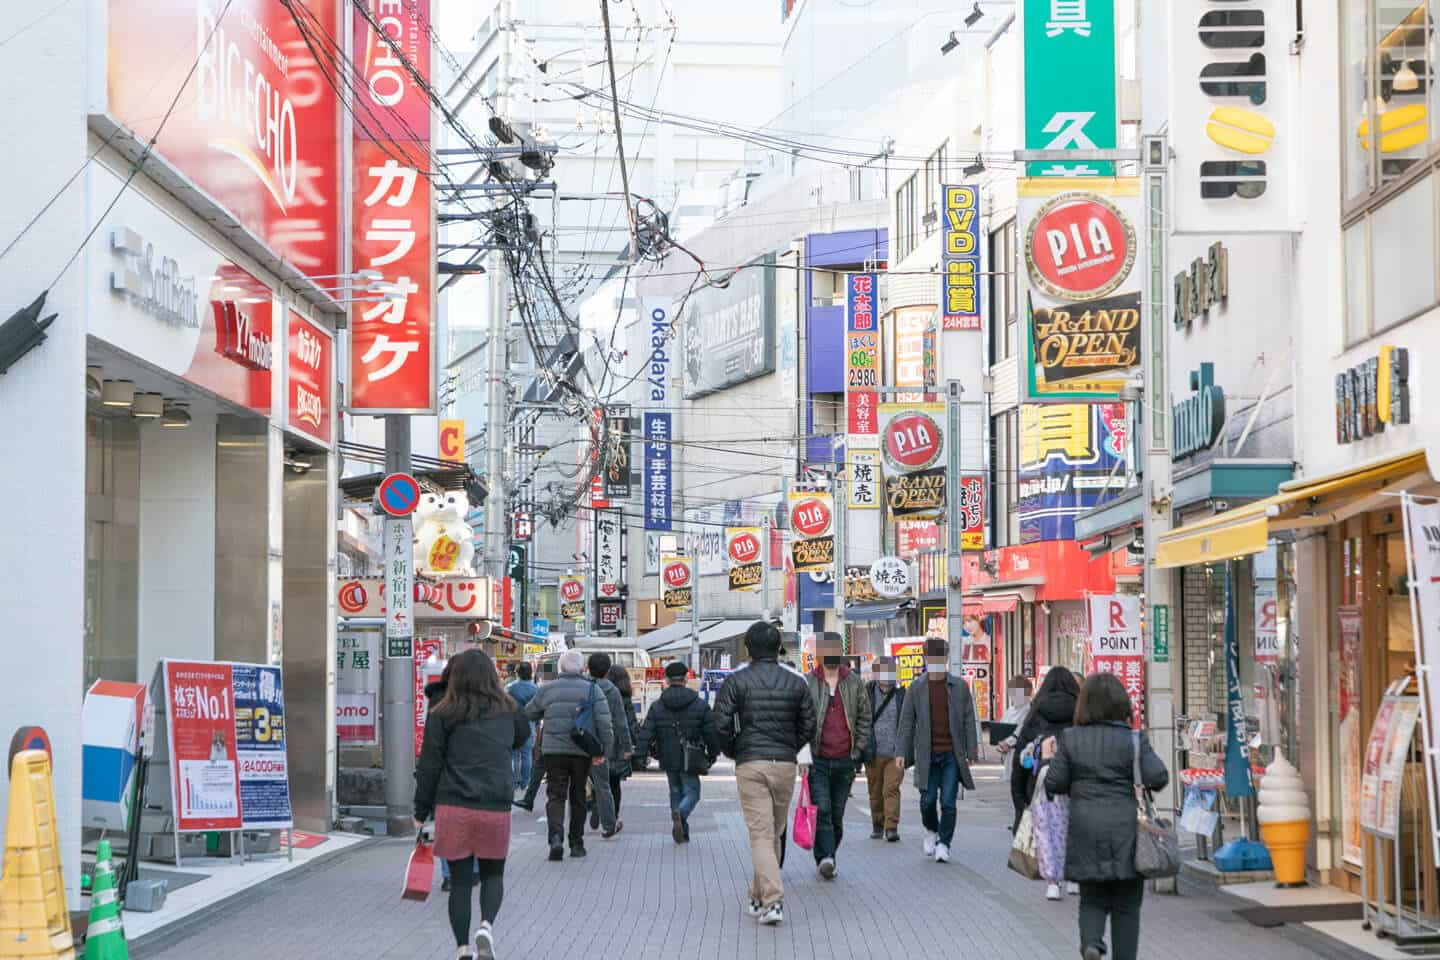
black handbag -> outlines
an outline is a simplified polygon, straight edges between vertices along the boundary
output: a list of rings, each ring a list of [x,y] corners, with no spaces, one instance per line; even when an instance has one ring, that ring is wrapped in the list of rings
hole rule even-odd
[[[1134,750],[1133,780],[1137,796],[1137,817],[1134,865],[1137,873],[1143,878],[1152,879],[1176,877],[1180,871],[1181,857],[1177,832],[1172,821],[1156,816],[1150,792],[1143,787],[1140,762],[1141,748],[1140,732],[1135,731],[1131,733]]]
[[[683,772],[688,775],[701,775],[708,773],[711,764],[708,752],[702,743],[686,736],[683,729],[678,721],[672,721],[677,739],[681,746],[683,755],[682,766]]]

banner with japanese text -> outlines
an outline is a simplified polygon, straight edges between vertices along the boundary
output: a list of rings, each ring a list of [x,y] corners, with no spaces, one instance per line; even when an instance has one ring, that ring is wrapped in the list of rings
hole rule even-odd
[[[877,424],[874,417],[879,383],[879,346],[878,277],[875,273],[846,274],[846,321],[844,386],[849,436],[847,447],[876,445]]]
[[[763,576],[763,563],[761,538],[762,530],[757,525],[726,528],[728,590],[753,593],[761,588]]]
[[[414,0],[401,10],[390,0],[364,0],[355,4],[357,92],[364,109],[357,109],[352,148],[354,170],[353,269],[379,272],[380,280],[361,282],[351,295],[362,302],[352,303],[348,387],[350,409],[357,412],[431,414],[436,410],[435,262],[434,196],[429,172],[435,168],[430,149],[431,130],[429,94],[419,82],[430,80],[430,0]]]
[[[1091,595],[1088,599],[1089,632],[1087,644],[1088,664],[1086,673],[1112,673],[1121,681],[1130,697],[1132,705],[1132,725],[1137,729],[1142,729],[1145,704],[1145,661],[1141,622],[1141,598],[1134,595]]]
[[[1031,150],[1091,150],[1116,148],[1118,130],[1115,4],[1109,0],[1024,0],[1021,8],[1024,64],[1024,148]],[[1115,163],[1088,161],[1064,162],[1054,160],[1027,164],[1029,177],[1088,177],[1113,176]]]
[[[167,660],[162,663],[164,703],[175,828],[177,832],[241,829],[242,821],[232,664]]]
[[[942,296],[941,329],[947,331],[981,331],[980,298],[980,198],[978,185],[966,185],[946,185],[942,187],[944,225],[942,255]]]
[[[829,492],[791,492],[788,496],[792,560],[795,573],[832,572],[835,562],[835,542],[833,522],[833,499]]]
[[[243,827],[259,829],[289,829],[294,825],[289,782],[285,709],[282,670],[277,666],[244,664],[233,664],[232,669],[240,796]]]

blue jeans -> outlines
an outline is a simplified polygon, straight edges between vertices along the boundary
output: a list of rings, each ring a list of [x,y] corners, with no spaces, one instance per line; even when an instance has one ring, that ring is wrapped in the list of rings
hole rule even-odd
[[[688,818],[700,801],[701,787],[701,780],[699,775],[673,771],[666,771],[669,788],[670,807],[673,813],[678,813],[684,820]]]
[[[512,751],[512,773],[516,789],[523,789],[527,787],[530,779],[532,768],[532,757],[534,742],[533,730],[531,737],[521,748]]]
[[[953,751],[937,755],[931,754],[928,781],[921,795],[921,813],[923,825],[927,831],[939,834],[939,842],[949,846],[952,841],[956,825],[957,801],[959,782],[959,762]],[[940,813],[937,819],[936,805],[938,799]]]
[[[834,858],[843,838],[843,820],[846,806],[857,770],[856,763],[850,760],[827,759],[819,756],[813,758],[808,777],[808,782],[811,801],[817,808],[817,826],[813,852],[816,863],[827,858]]]

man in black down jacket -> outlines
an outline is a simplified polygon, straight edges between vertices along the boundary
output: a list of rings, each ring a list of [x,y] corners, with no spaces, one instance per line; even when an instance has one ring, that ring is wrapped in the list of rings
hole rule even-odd
[[[747,630],[745,642],[752,661],[727,677],[715,699],[715,719],[723,751],[735,759],[737,788],[750,839],[754,875],[748,894],[748,913],[765,925],[783,922],[783,890],[780,871],[780,843],[795,785],[797,752],[816,735],[816,713],[803,676],[777,663],[781,640],[777,627],[761,620]]]
[[[672,817],[672,837],[678,845],[690,840],[689,817],[700,801],[701,789],[700,771],[686,771],[685,744],[702,745],[709,763],[713,763],[720,753],[720,742],[711,710],[696,692],[686,686],[688,670],[684,663],[672,662],[665,667],[667,687],[651,707],[639,732],[635,749],[641,757],[653,752],[667,776]]]

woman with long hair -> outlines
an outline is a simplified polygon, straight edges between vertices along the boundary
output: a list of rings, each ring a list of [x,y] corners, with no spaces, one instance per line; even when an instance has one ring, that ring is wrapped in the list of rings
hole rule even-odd
[[[444,696],[428,716],[416,776],[414,806],[417,829],[433,815],[435,822],[435,855],[447,861],[450,870],[449,917],[459,957],[494,958],[493,926],[503,898],[503,878],[510,837],[510,808],[513,795],[512,751],[524,745],[530,734],[528,722],[502,686],[492,658],[479,649],[469,649],[450,660]],[[479,880],[482,921],[471,940],[471,891]]]
[[[1072,725],[1080,687],[1075,677],[1066,667],[1056,665],[1048,671],[1032,703],[1032,708],[1016,736],[1017,765],[1016,770],[1018,784],[1012,781],[1012,797],[1018,797],[1022,804],[1017,810],[1015,824],[1017,829],[1021,813],[1028,807],[1035,792],[1036,776],[1042,768],[1039,746],[1048,738],[1057,736]],[[1063,896],[1058,877],[1047,877],[1046,899],[1059,900]],[[1029,770],[1020,763],[1028,748],[1032,758]],[[1071,883],[1067,892],[1074,894],[1080,892]]]
[[[631,680],[625,668],[617,664],[609,668],[606,677],[617,689],[620,695],[631,737],[629,742],[634,743],[639,732],[632,696],[633,692]],[[617,819],[621,808],[621,782],[632,775],[633,769],[633,757],[622,757],[611,761],[608,768],[609,780]]]
[[[1065,878],[1080,885],[1079,928],[1083,960],[1101,960],[1105,955],[1105,927],[1109,919],[1113,960],[1136,960],[1144,882],[1135,869],[1137,805],[1135,775],[1137,751],[1141,786],[1148,790],[1161,790],[1168,784],[1168,772],[1142,732],[1131,730],[1132,704],[1123,684],[1110,673],[1094,673],[1083,682],[1076,706],[1074,727],[1042,741],[1041,754],[1051,758],[1045,782],[1050,793],[1069,796],[1069,816],[1065,866]]]

